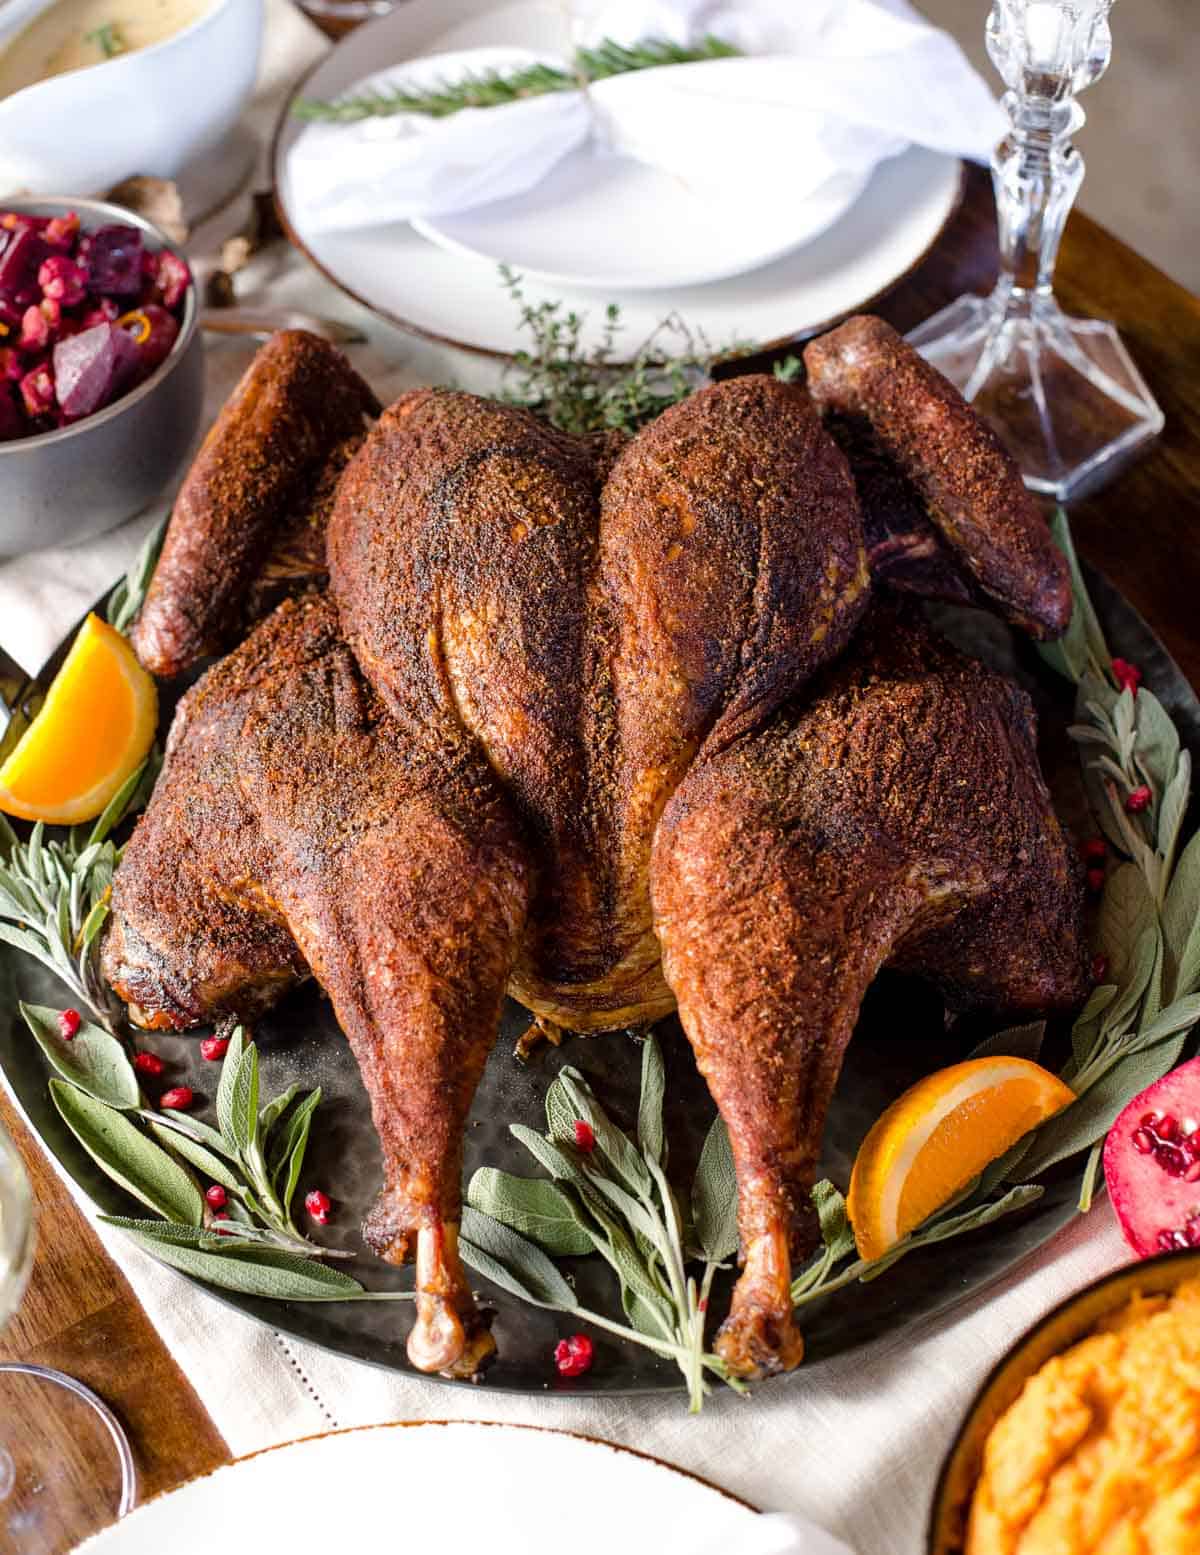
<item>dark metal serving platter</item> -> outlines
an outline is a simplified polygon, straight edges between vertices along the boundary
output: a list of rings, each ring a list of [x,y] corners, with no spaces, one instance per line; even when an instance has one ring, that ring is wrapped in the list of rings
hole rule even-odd
[[[803,1387],[805,1369],[921,1318],[939,1314],[1004,1274],[1051,1239],[1076,1214],[1078,1164],[1050,1179],[1044,1196],[1026,1211],[969,1236],[911,1254],[875,1282],[850,1287],[806,1308],[802,1325],[807,1341],[807,1365],[783,1386]],[[381,1163],[365,1092],[327,1000],[311,985],[292,994],[256,1029],[267,1095],[295,1082],[324,1089],[305,1176],[335,1197],[336,1216],[320,1237],[339,1246],[360,1250],[358,1226],[380,1183]],[[844,1188],[858,1142],[879,1113],[918,1076],[961,1057],[990,1028],[976,1019],[947,1029],[939,999],[920,984],[884,973],[868,996],[829,1118],[820,1170]],[[513,1044],[529,1018],[510,1001],[472,1113],[466,1141],[466,1174],[485,1163],[536,1176],[533,1162],[507,1132],[511,1121],[541,1126],[544,1091],[561,1063],[582,1070],[617,1120],[630,1124],[635,1116],[640,1062],[633,1038],[620,1033],[567,1040],[561,1050],[543,1049],[524,1065],[513,1057]],[[567,1387],[556,1380],[549,1356],[569,1322],[480,1284],[494,1304],[499,1355],[482,1386],[519,1392],[636,1393],[679,1388],[678,1370],[642,1349],[597,1336],[597,1363],[587,1376]],[[68,998],[51,974],[6,946],[0,946],[0,1067],[9,1092],[44,1145],[99,1208],[128,1214],[131,1201],[97,1169],[67,1130],[50,1103],[45,1065],[16,1012],[17,997],[62,1007]],[[1066,734],[1072,704],[1071,691],[996,619],[970,610],[938,610],[938,625],[964,647],[1020,680],[1037,701],[1042,761],[1060,814],[1079,833],[1089,829],[1075,751]],[[411,1309],[394,1303],[307,1304],[270,1302],[222,1292],[216,1297],[290,1335],[399,1372],[410,1370],[404,1349]],[[1195,755],[1200,754],[1200,701],[1151,629],[1104,578],[1089,572],[1088,583],[1113,651],[1140,665]],[[668,1071],[667,1124],[673,1174],[687,1184],[713,1109],[676,1020],[660,1025]],[[207,1106],[213,1099],[217,1069],[199,1058],[197,1035],[145,1039],[168,1061],[171,1083],[190,1083]],[[582,1304],[620,1316],[615,1284],[598,1259],[573,1261]],[[370,1288],[405,1288],[412,1276],[364,1254],[350,1268]],[[47,680],[67,648],[65,642],[41,674]]]

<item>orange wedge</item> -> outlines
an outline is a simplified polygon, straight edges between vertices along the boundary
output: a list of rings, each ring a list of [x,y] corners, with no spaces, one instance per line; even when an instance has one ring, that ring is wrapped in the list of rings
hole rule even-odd
[[[990,1056],[953,1065],[929,1075],[905,1092],[877,1121],[864,1140],[854,1164],[847,1205],[859,1255],[867,1261],[881,1257],[1029,1131],[1071,1103],[1075,1094],[1056,1076],[1030,1060]]]
[[[148,754],[155,735],[158,713],[156,683],[138,662],[126,637],[90,613],[48,691],[42,707],[0,770],[0,810],[21,818],[68,825],[96,818]]]

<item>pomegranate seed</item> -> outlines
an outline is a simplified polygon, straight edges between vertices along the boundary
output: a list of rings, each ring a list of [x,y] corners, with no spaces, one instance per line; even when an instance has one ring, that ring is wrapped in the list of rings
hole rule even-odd
[[[215,1210],[223,1209],[227,1202],[227,1194],[225,1188],[218,1184],[213,1184],[206,1190],[205,1197],[208,1204]]]
[[[574,1125],[574,1137],[576,1148],[584,1153],[591,1153],[595,1147],[596,1140],[592,1126],[584,1120],[575,1120]]]
[[[1190,1247],[1200,1246],[1200,1214],[1189,1220],[1185,1227],[1185,1237]]]
[[[1086,883],[1088,891],[1094,895],[1098,895],[1103,891],[1106,880],[1106,873],[1104,867],[1093,867],[1086,870]]]
[[[1160,1138],[1168,1142],[1175,1142],[1179,1137],[1179,1124],[1171,1115],[1165,1115],[1156,1121],[1155,1128]]]
[[[1109,958],[1102,953],[1095,956],[1091,964],[1091,973],[1094,984],[1099,984],[1103,982],[1109,969]]]
[[[58,1023],[60,1034],[65,1041],[72,1041],[77,1034],[81,1025],[81,1016],[77,1010],[71,1008],[60,1012],[58,1016]]]
[[[166,1066],[163,1060],[156,1055],[147,1051],[138,1051],[132,1060],[133,1066],[137,1072],[150,1077],[159,1077],[164,1071]]]
[[[212,1062],[220,1061],[224,1058],[229,1046],[230,1038],[211,1036],[202,1040],[200,1044],[200,1052],[203,1059]]]
[[[1083,858],[1090,863],[1103,863],[1107,856],[1107,844],[1101,836],[1095,835],[1085,840],[1081,846],[1081,853]]]
[[[1129,813],[1134,814],[1142,812],[1148,808],[1153,798],[1152,790],[1148,785],[1142,784],[1130,791],[1125,800],[1125,808]]]
[[[1146,1154],[1152,1153],[1155,1147],[1153,1138],[1146,1128],[1136,1130],[1132,1137],[1131,1141],[1134,1147],[1139,1153]]]
[[[327,1224],[330,1218],[332,1207],[332,1201],[322,1190],[314,1189],[307,1194],[304,1202],[306,1210],[310,1217],[319,1224]]]
[[[591,1340],[586,1334],[578,1333],[557,1342],[554,1353],[554,1361],[559,1374],[564,1377],[576,1377],[585,1374],[592,1366],[594,1355],[594,1348]]]
[[[160,1106],[165,1109],[178,1110],[186,1110],[191,1107],[194,1101],[194,1093],[189,1087],[181,1086],[169,1089],[160,1097]]]
[[[222,1209],[214,1212],[212,1217],[213,1221],[228,1221],[230,1218],[227,1211]],[[222,1236],[232,1234],[230,1230],[222,1229],[218,1229],[217,1234]]]
[[[1160,1251],[1169,1252],[1177,1250],[1179,1245],[1175,1238],[1181,1234],[1170,1230],[1161,1230],[1157,1238],[1157,1245]]]
[[[1123,690],[1128,690],[1135,695],[1143,678],[1143,674],[1139,667],[1121,658],[1113,658],[1111,662],[1111,669],[1113,677],[1119,687]]]

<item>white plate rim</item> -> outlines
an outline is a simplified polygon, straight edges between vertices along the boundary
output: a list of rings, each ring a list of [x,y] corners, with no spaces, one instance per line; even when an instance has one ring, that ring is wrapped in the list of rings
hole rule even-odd
[[[320,275],[347,298],[386,323],[429,343],[502,364],[513,362],[516,352],[461,339],[406,317],[364,294],[315,255],[289,213],[284,196],[283,141],[293,122],[291,109],[296,99],[305,95],[310,81],[351,37],[360,37],[365,32],[386,27],[395,13],[361,24],[320,58],[295,82],[275,121],[269,144],[267,162],[271,172],[272,195],[277,217],[287,240]],[[910,259],[885,285],[819,321],[808,322],[791,331],[755,343],[752,358],[780,352],[823,333],[854,313],[872,310],[876,303],[914,273],[929,257],[961,211],[966,191],[966,166],[958,160],[956,186],[942,222],[921,251]],[[613,366],[628,365],[629,357],[613,356]]]
[[[526,1423],[476,1419],[405,1419],[339,1428],[311,1434],[268,1446],[238,1457],[139,1502],[127,1517],[88,1536],[77,1548],[76,1555],[120,1555],[119,1538],[144,1513],[195,1485],[227,1475],[266,1456],[287,1451],[319,1441],[400,1430],[465,1426],[509,1432],[516,1431],[567,1438],[641,1460],[682,1479],[686,1479],[754,1515],[761,1515],[761,1508],[695,1472],[664,1460],[649,1452],[588,1433]]]

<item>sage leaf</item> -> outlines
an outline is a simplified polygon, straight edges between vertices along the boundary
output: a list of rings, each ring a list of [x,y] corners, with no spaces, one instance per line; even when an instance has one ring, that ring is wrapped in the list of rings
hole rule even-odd
[[[1050,526],[1052,538],[1067,560],[1071,578],[1074,606],[1065,638],[1070,640],[1071,646],[1068,655],[1072,663],[1080,663],[1085,669],[1089,659],[1099,670],[1106,670],[1111,661],[1111,656],[1082,575],[1065,511],[1059,506],[1051,520]],[[1053,665],[1053,657],[1043,652],[1043,658]],[[1081,670],[1073,673],[1072,678],[1081,678]],[[1044,647],[1038,644],[1039,652]]]
[[[1098,1141],[1090,1151],[1082,1179],[1078,1205],[1080,1213],[1085,1214],[1090,1211],[1094,1198],[1096,1183],[1102,1158],[1102,1142]]]
[[[105,609],[105,618],[118,632],[126,633],[140,612],[163,545],[170,515],[150,532],[135,556],[127,572],[110,593]]]
[[[706,1135],[692,1187],[692,1209],[694,1234],[708,1261],[712,1263],[724,1262],[735,1254],[738,1246],[736,1178],[728,1131],[719,1114]]]
[[[1200,1020],[1200,994],[1193,994],[1176,1001],[1161,1012],[1154,1021],[1140,1030],[1137,1036],[1137,1045],[1139,1049],[1151,1047],[1164,1038],[1177,1033],[1185,1033]]]
[[[300,1093],[300,1085],[293,1084],[262,1107],[259,1118],[259,1136],[265,1148],[269,1145],[271,1132],[295,1099]]]
[[[660,1044],[654,1034],[649,1033],[643,1043],[641,1080],[638,1121],[638,1142],[644,1154],[661,1165],[665,1160],[665,1141],[663,1117],[663,1108],[665,1092],[665,1071]]]
[[[1099,946],[1108,959],[1108,979],[1124,989],[1140,975],[1143,989],[1152,965],[1152,954],[1147,954],[1147,932],[1157,928],[1157,912],[1144,876],[1139,868],[1131,863],[1122,863],[1110,876],[1102,900],[1098,926]]]
[[[1135,705],[1133,695],[1128,692],[1131,707],[1136,706],[1136,733],[1134,747],[1134,760],[1143,777],[1158,797],[1163,794],[1175,775],[1180,753],[1180,740],[1173,722],[1157,697],[1143,687],[1139,690]]]
[[[1004,1030],[984,1039],[967,1054],[965,1061],[995,1057],[1009,1057],[1026,1059],[1035,1062],[1039,1059],[1044,1041],[1046,1028],[1045,1019]]]
[[[1110,1069],[1075,1102],[1039,1129],[1034,1146],[1021,1168],[1023,1177],[1036,1177],[1058,1162],[1088,1149],[1104,1136],[1129,1100],[1168,1072],[1179,1060],[1185,1040],[1183,1036],[1173,1036],[1150,1047],[1129,1054]]]
[[[475,1172],[468,1185],[467,1200],[472,1208],[499,1221],[532,1240],[553,1256],[582,1256],[595,1251],[594,1238],[583,1225],[581,1212],[569,1195],[550,1181],[522,1178],[492,1167],[483,1167]]]
[[[21,1002],[19,1008],[26,1023],[52,1067],[66,1080],[96,1099],[120,1110],[136,1109],[140,1101],[140,1091],[136,1075],[121,1043],[107,1032],[90,1022],[82,1022],[74,1038],[68,1042],[62,1037],[59,1027],[59,1012],[51,1008]]]
[[[1119,982],[1124,984],[1121,992],[1108,1008],[1101,1020],[1101,1030],[1120,1032],[1135,1018],[1151,980],[1162,945],[1161,933],[1156,916],[1143,929],[1123,969],[1117,974]]]
[[[55,1106],[74,1136],[102,1170],[115,1182],[165,1218],[183,1224],[199,1225],[203,1218],[203,1200],[190,1174],[155,1142],[147,1137],[126,1115],[60,1079],[50,1079],[49,1086]]]
[[[1190,993],[1200,985],[1200,832],[1196,832],[1180,856],[1164,903],[1163,926],[1167,949],[1167,985],[1169,997],[1176,998]]]
[[[1039,1185],[1021,1184],[1010,1189],[1001,1199],[948,1215],[942,1210],[881,1258],[866,1265],[860,1277],[864,1284],[873,1281],[910,1252],[979,1230],[1008,1214],[1024,1208],[1041,1197],[1044,1191]]]
[[[849,1222],[845,1197],[828,1179],[822,1179],[816,1183],[811,1191],[811,1199],[817,1214],[823,1246],[835,1258],[845,1257],[854,1247],[853,1232]]]
[[[216,1110],[219,1129],[228,1147],[235,1152],[239,1151],[238,1135],[234,1122],[234,1091],[246,1047],[243,1028],[239,1025],[233,1032],[223,1061],[216,1102]]]
[[[1182,751],[1179,756],[1175,773],[1163,794],[1159,809],[1157,829],[1157,849],[1164,862],[1164,868],[1169,871],[1173,868],[1175,855],[1190,797],[1191,777],[1191,757],[1187,751]]]
[[[651,1179],[645,1162],[626,1134],[611,1121],[580,1073],[571,1066],[563,1066],[555,1080],[575,1117],[589,1122],[595,1137],[595,1152],[605,1160],[616,1175],[633,1194],[650,1195]]]
[[[510,1228],[467,1206],[463,1208],[460,1226],[459,1251],[464,1263],[509,1293],[542,1307],[570,1312],[576,1309],[574,1293],[558,1269],[542,1250]]]
[[[248,1155],[257,1139],[259,1082],[258,1056],[255,1044],[251,1041],[246,1046],[236,1073],[229,1102],[229,1118],[232,1141],[244,1157]]]
[[[338,1269],[286,1252],[256,1247],[251,1250],[238,1246],[234,1237],[228,1240],[234,1244],[217,1252],[173,1244],[139,1230],[126,1229],[126,1233],[155,1258],[195,1278],[218,1287],[268,1299],[299,1301],[337,1301],[364,1296],[362,1284]]]
[[[232,1163],[236,1163],[237,1157],[219,1131],[194,1116],[176,1110],[164,1108],[160,1113],[142,1113],[144,1119],[156,1121],[173,1129],[204,1145],[210,1150]]]
[[[182,1159],[212,1181],[235,1193],[241,1190],[242,1184],[223,1159],[204,1145],[180,1131],[155,1121],[149,1121],[148,1126],[151,1134],[162,1146]]]
[[[285,1142],[285,1153],[280,1172],[283,1180],[279,1192],[285,1215],[289,1212],[305,1159],[313,1114],[320,1101],[322,1093],[319,1086],[306,1097],[293,1113],[288,1125]]]
[[[630,1324],[639,1332],[653,1338],[672,1340],[676,1337],[670,1301],[662,1296],[650,1297],[623,1284],[621,1289],[622,1305]]]

